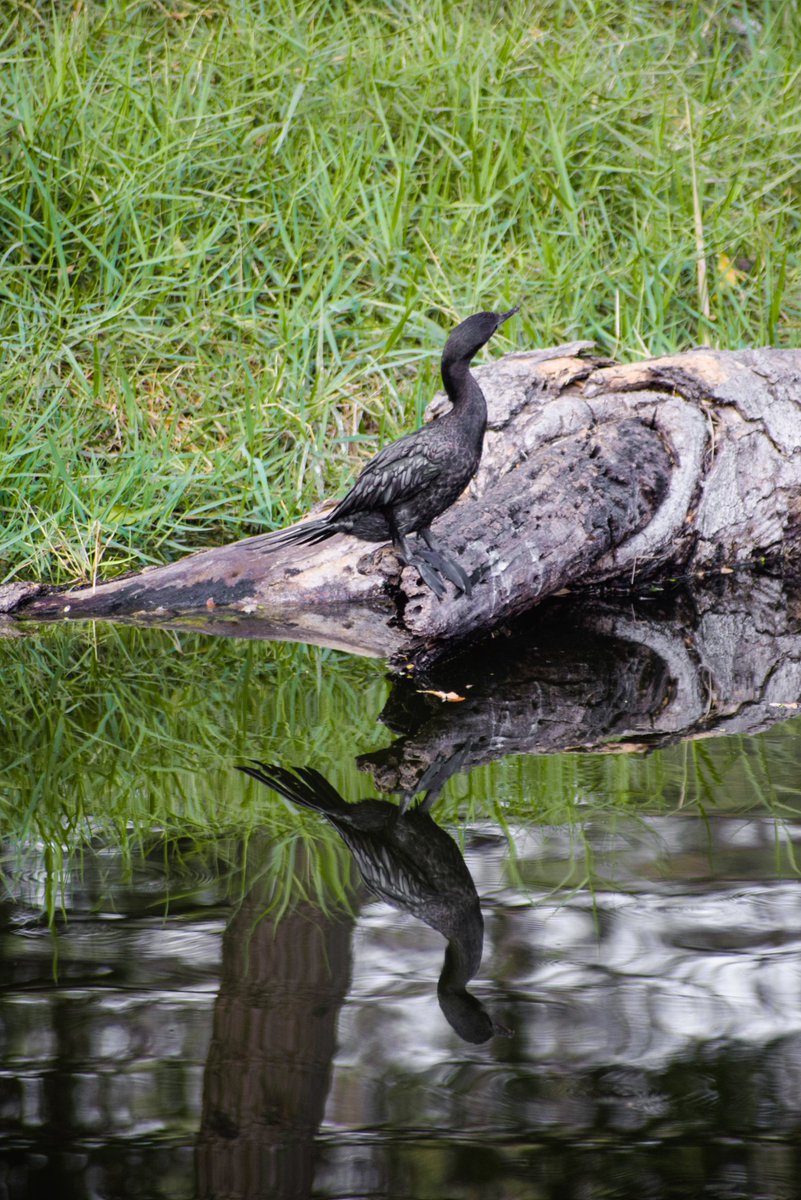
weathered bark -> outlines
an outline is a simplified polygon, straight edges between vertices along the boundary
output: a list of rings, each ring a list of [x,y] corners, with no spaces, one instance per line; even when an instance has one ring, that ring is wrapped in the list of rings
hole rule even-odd
[[[412,679],[397,677],[381,720],[400,736],[391,746],[360,757],[360,765],[372,773],[380,790],[412,793],[431,787],[438,791],[450,776],[510,755],[548,754],[573,750],[615,752],[652,749],[692,737],[758,733],[801,709],[801,602],[778,579],[745,574],[715,580],[714,585],[673,596],[661,612],[658,599],[620,605],[596,603],[588,607],[572,599],[544,604],[536,622],[528,621],[509,638],[497,638],[479,656],[471,652],[431,669],[424,690]]]
[[[733,567],[750,562],[793,563],[798,557],[801,528],[801,351],[770,350],[719,352],[704,349],[623,366],[588,357],[588,342],[543,351],[513,354],[476,370],[488,400],[489,424],[481,468],[466,495],[436,522],[436,534],[469,571],[485,571],[469,599],[450,591],[441,603],[391,551],[339,535],[320,545],[270,550],[262,536],[196,554],[177,562],[92,588],[53,593],[12,592],[0,606],[29,618],[100,617],[204,628],[211,632],[310,641],[417,663],[431,660],[460,639],[490,630],[556,592],[612,583],[632,589],[648,578]],[[430,406],[432,416],[445,404],[441,397]]]

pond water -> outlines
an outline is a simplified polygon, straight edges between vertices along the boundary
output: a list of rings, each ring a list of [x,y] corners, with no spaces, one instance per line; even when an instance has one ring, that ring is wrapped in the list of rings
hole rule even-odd
[[[0,993],[0,1195],[7,1197],[198,1197],[363,1198],[796,1196],[801,1165],[801,735],[794,621],[774,622],[772,659],[761,642],[759,681],[745,667],[755,641],[723,639],[696,613],[691,629],[685,612],[605,614],[591,631],[562,619],[528,626],[423,680],[389,680],[383,665],[318,648],[91,625],[39,628],[2,642],[2,989]],[[294,800],[236,769],[255,762]],[[681,657],[691,644],[697,694]]]

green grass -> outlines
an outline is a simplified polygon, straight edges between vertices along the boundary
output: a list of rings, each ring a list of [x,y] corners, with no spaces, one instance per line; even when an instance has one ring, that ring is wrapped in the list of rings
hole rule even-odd
[[[660,353],[706,340],[729,347],[761,343],[797,345],[801,323],[801,15],[789,0],[724,5],[588,0],[495,3],[334,0],[95,0],[12,3],[0,3],[0,385],[4,399],[0,421],[0,578],[91,579],[284,523],[325,493],[335,493],[378,443],[415,424],[437,384],[437,359],[446,329],[474,309],[522,300],[523,314],[491,351],[588,337],[622,357]],[[701,243],[707,268],[705,290],[696,271]]]

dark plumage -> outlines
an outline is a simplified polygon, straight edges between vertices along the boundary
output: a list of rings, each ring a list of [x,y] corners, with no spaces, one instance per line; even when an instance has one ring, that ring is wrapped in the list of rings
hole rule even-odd
[[[396,806],[376,798],[348,804],[320,774],[307,766],[291,770],[255,761],[238,769],[268,786],[292,802],[322,813],[347,844],[369,891],[395,907],[409,912],[447,938],[444,963],[438,984],[438,1001],[449,1023],[464,1040],[477,1043],[508,1031],[496,1024],[478,1000],[466,990],[466,985],[479,969],[483,944],[483,920],[476,888],[455,841],[418,807],[402,816]]]
[[[462,591],[471,595],[471,581],[461,567],[437,547],[429,525],[457,499],[477,470],[481,456],[487,417],[485,397],[469,368],[470,361],[502,323],[518,311],[516,307],[504,313],[483,312],[472,315],[454,329],[446,342],[441,361],[442,381],[453,408],[445,415],[383,448],[364,468],[348,494],[325,516],[267,535],[265,541],[268,546],[315,543],[341,532],[371,542],[391,541],[404,561],[417,568],[425,581],[440,598],[445,593],[442,577],[449,579]],[[413,533],[419,534],[427,545],[411,548],[406,538]]]

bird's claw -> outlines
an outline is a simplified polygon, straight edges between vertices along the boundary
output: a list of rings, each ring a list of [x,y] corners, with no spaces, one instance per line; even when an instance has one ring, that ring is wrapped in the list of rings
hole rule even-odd
[[[424,582],[441,602],[447,592],[443,579],[452,582],[458,594],[472,595],[472,582],[470,577],[458,562],[446,555],[438,546],[428,530],[421,531],[415,542],[413,551],[406,538],[393,529],[393,541],[396,551],[403,562],[417,571]]]
[[[407,565],[417,570],[421,578],[436,596],[440,602],[445,595],[446,590],[439,575],[434,571],[435,564],[423,556],[422,552],[407,558]]]
[[[472,596],[472,583],[470,578],[458,562],[449,558],[440,551],[429,546],[427,549],[420,548],[417,552],[420,557],[424,559],[436,570],[438,574],[452,582],[457,590],[457,594],[465,594],[468,598]]]

